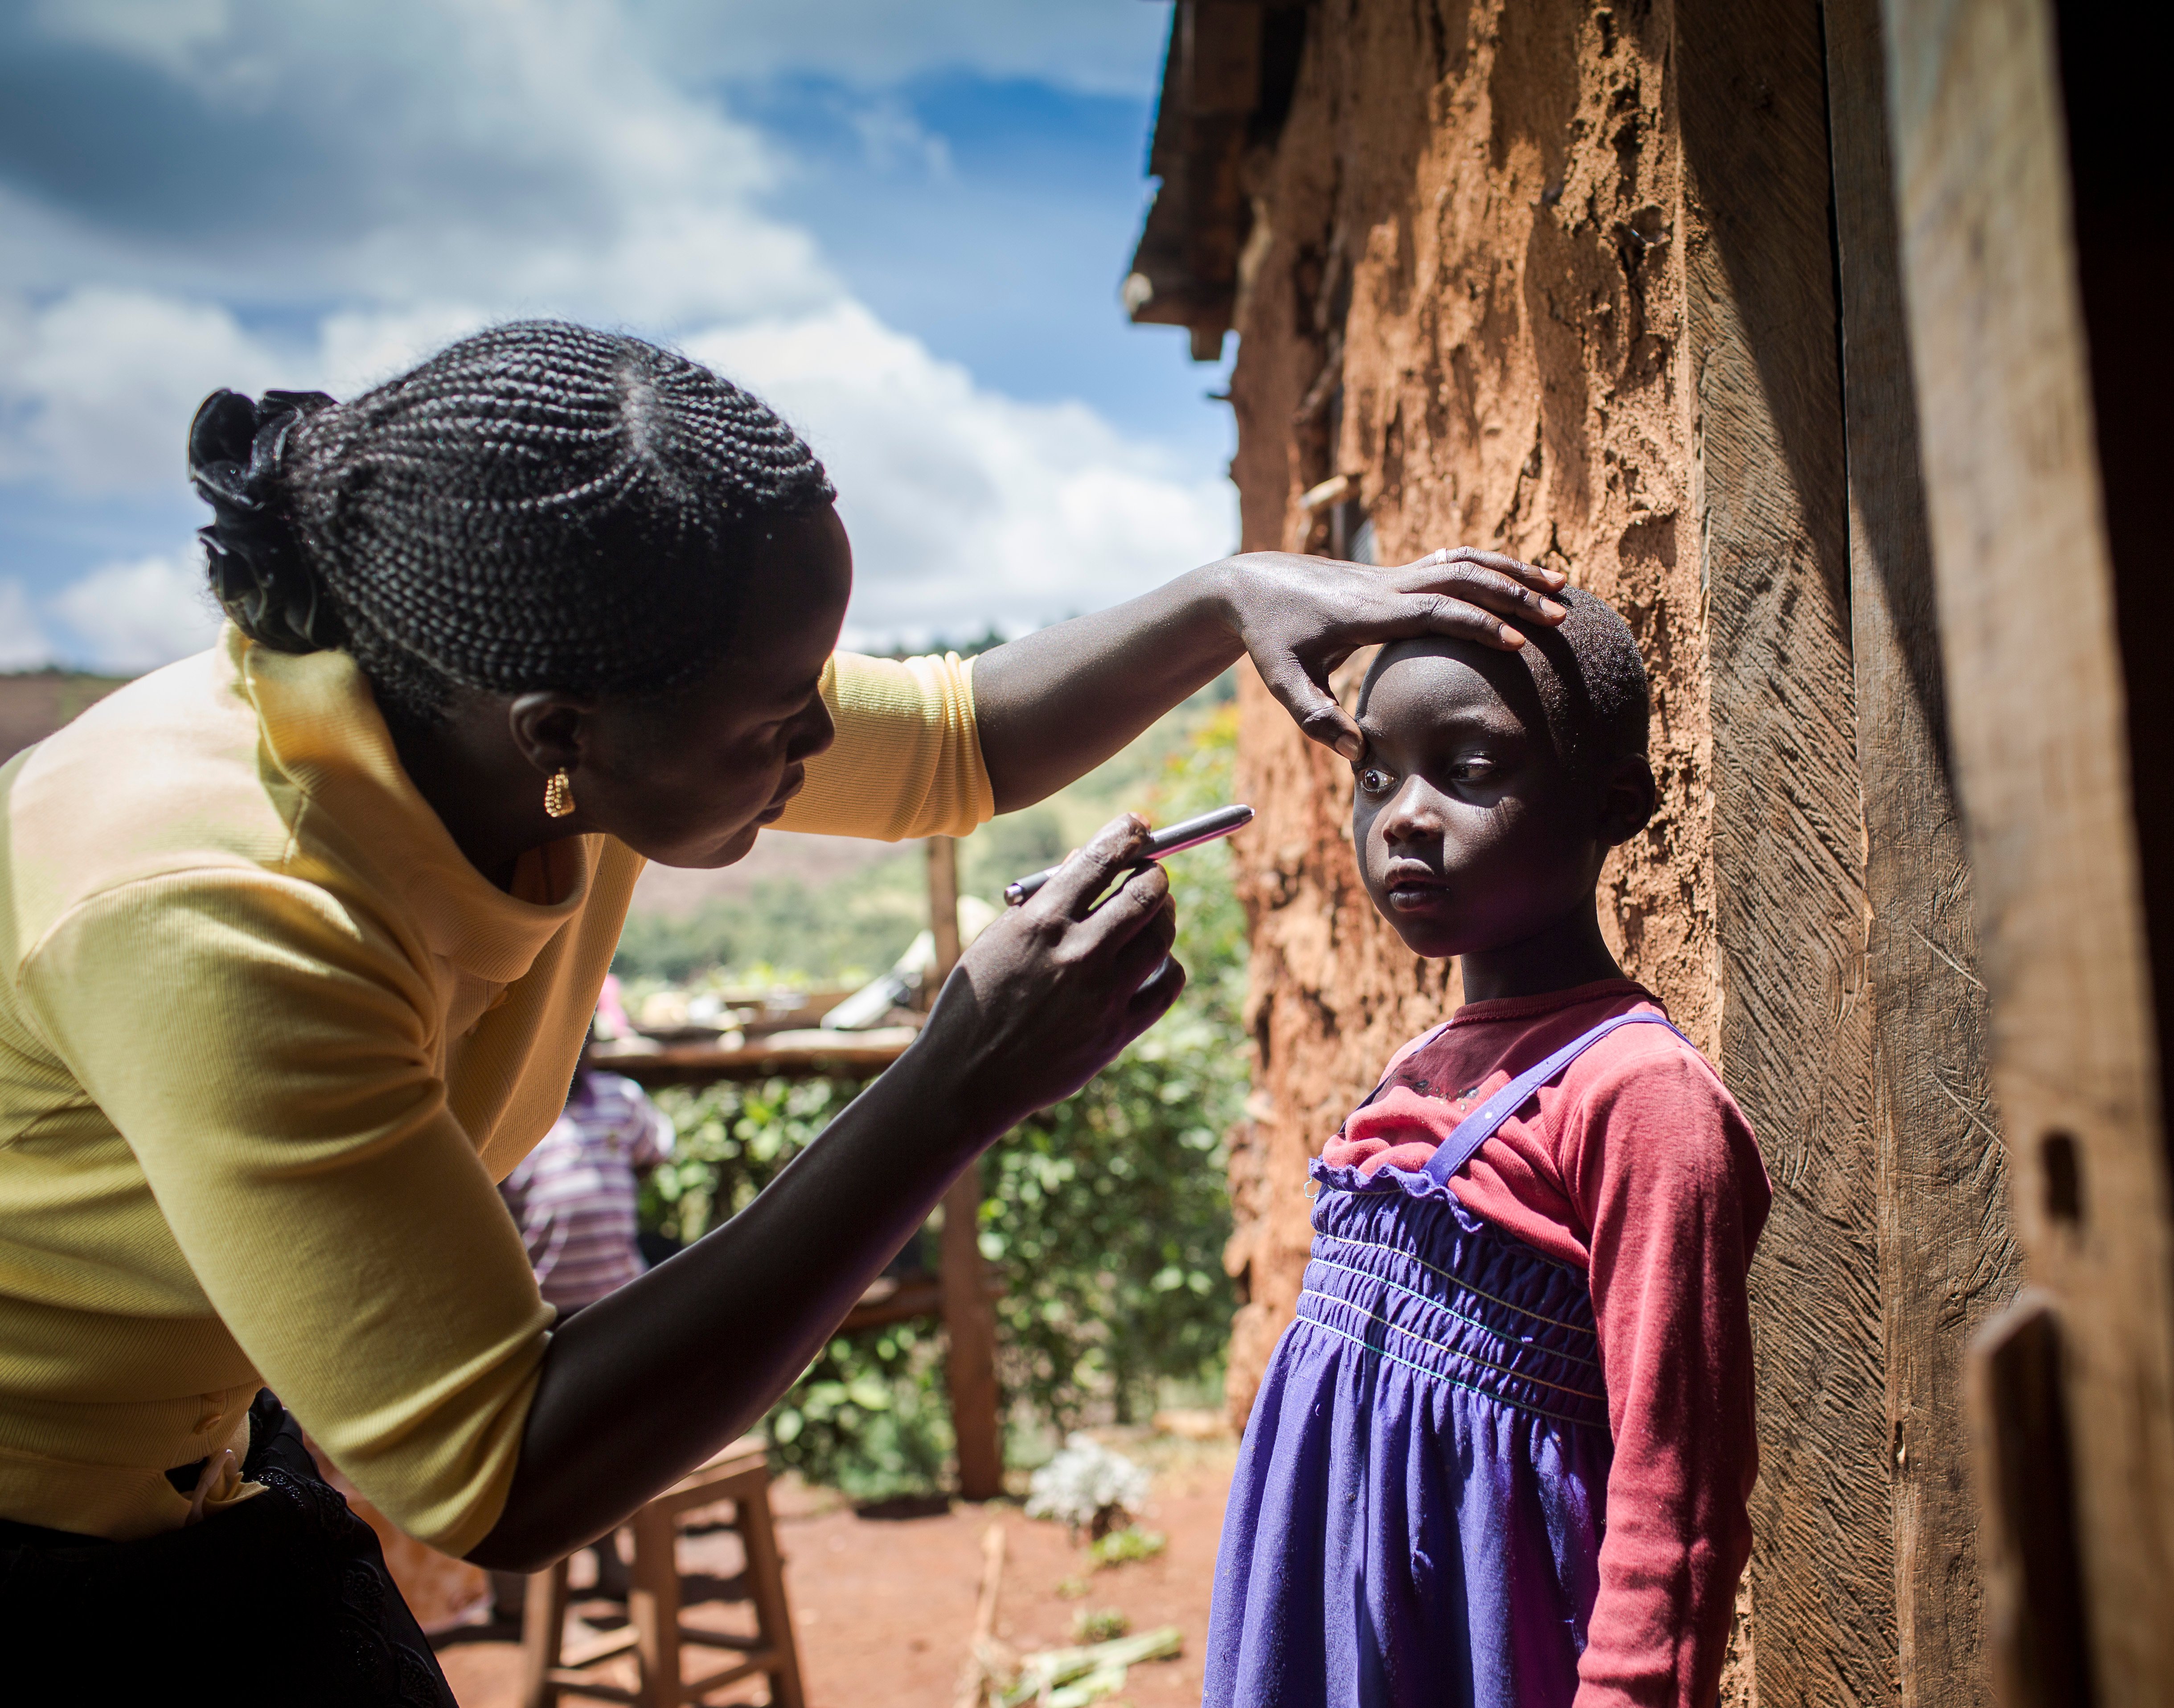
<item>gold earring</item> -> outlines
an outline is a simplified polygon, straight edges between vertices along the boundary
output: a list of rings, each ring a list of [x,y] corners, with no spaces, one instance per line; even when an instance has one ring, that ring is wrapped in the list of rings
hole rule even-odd
[[[571,791],[570,771],[562,766],[552,775],[546,785],[544,804],[546,813],[555,819],[571,816],[576,810],[576,803]]]

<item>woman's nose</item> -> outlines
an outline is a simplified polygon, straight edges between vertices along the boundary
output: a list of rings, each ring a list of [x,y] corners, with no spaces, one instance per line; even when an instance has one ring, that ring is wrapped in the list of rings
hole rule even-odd
[[[787,746],[788,762],[803,761],[827,750],[834,743],[836,732],[836,722],[819,695],[811,701]]]

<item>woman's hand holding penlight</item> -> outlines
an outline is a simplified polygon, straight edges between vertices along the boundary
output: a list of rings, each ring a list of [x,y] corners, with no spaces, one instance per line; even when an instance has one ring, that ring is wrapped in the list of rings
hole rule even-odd
[[[977,1154],[1020,1118],[1073,1092],[1167,1009],[1184,986],[1184,972],[1169,955],[1176,918],[1160,868],[1135,873],[1097,907],[1095,899],[1127,870],[1147,832],[1129,813],[1106,825],[1026,906],[1009,910],[971,947],[946,985],[921,1037],[738,1216],[673,1258],[585,1311],[554,1332],[531,1408],[518,1469],[497,1527],[468,1557],[492,1567],[533,1571],[619,1523],[657,1489],[754,1424],[807,1365],[867,1286]]]
[[[1144,821],[1129,813],[1109,822],[1023,906],[1006,910],[966,950],[908,1057],[930,1051],[956,1079],[948,1094],[974,1124],[1000,1133],[1028,1114],[1069,1096],[1166,1011],[1184,987],[1185,970],[1169,954],[1176,927],[1166,875],[1159,865],[1133,872],[1097,907],[1095,900],[1134,858],[1149,835]]]

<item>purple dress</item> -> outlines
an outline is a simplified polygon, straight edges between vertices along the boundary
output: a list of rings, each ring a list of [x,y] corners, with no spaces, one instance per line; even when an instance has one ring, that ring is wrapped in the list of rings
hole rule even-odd
[[[1244,1438],[1222,1536],[1209,1640],[1204,1700],[1207,1708],[1569,1708],[1595,1596],[1612,1442],[1587,1277],[1466,1211],[1447,1183],[1485,1138],[1596,1040],[1624,1024],[1668,1022],[1642,1011],[1611,1017],[1504,1088],[1459,1125],[1421,1172],[1313,1166],[1315,1238],[1296,1315],[1273,1355]]]

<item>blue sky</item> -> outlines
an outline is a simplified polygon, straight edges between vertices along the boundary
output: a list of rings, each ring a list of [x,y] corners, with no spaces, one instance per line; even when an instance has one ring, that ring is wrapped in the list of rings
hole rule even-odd
[[[209,629],[189,532],[201,517],[180,472],[187,415],[214,386],[360,387],[471,327],[514,314],[559,313],[670,340],[773,399],[831,463],[860,567],[847,639],[876,644],[1033,624],[1121,598],[1230,547],[1236,527],[1219,369],[1187,362],[1180,332],[1128,327],[1115,299],[1149,188],[1141,174],[1169,8],[1149,0],[0,0],[0,668],[57,660],[138,669],[200,645]]]

